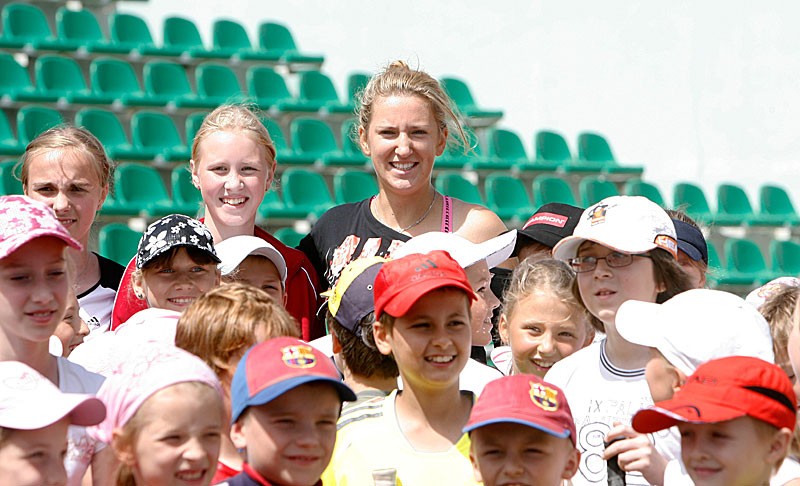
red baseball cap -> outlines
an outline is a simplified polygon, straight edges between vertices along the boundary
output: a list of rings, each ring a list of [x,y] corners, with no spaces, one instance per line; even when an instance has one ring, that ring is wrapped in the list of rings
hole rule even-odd
[[[353,391],[341,381],[339,373],[331,359],[320,351],[305,342],[293,337],[280,337],[267,340],[250,348],[241,359],[232,380],[231,391],[232,422],[233,424],[247,407],[266,404],[295,387],[312,382],[319,381],[332,383],[343,401],[355,401],[356,397]]]
[[[396,317],[404,315],[422,296],[433,290],[444,287],[455,287],[464,291],[471,301],[477,299],[462,267],[446,251],[438,250],[423,254],[413,254],[394,260],[389,261],[384,264],[376,276],[373,289],[376,319],[384,312]]]
[[[488,383],[473,407],[468,421],[462,432],[466,433],[489,424],[508,422],[520,424],[535,428],[560,438],[568,438],[576,445],[576,426],[564,393],[560,388],[544,381],[536,375],[517,374],[499,378]]]
[[[747,415],[780,428],[795,429],[797,404],[791,381],[780,367],[757,358],[734,356],[709,361],[699,366],[695,372],[670,400],[658,402],[653,406],[637,412],[633,418],[632,425],[638,432],[649,433],[668,428],[680,422],[699,423],[712,423],[730,420]]]

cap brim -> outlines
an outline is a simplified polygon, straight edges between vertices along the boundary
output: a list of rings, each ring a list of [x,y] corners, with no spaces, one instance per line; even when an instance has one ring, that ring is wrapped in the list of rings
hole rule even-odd
[[[593,242],[619,252],[636,254],[637,253],[644,253],[659,247],[654,243],[635,248],[631,247],[622,248],[620,245],[606,241],[601,241],[597,239],[578,236],[571,236],[561,240],[553,249],[554,258],[566,261],[576,257],[579,248],[584,242],[589,241]]]
[[[628,342],[643,346],[658,348],[661,343],[661,327],[663,319],[663,308],[661,304],[632,300],[628,300],[620,305],[615,318],[615,326],[619,335]]]
[[[71,394],[67,393],[59,395],[57,399],[43,405],[42,409],[36,411],[26,410],[11,424],[3,424],[3,426],[23,430],[31,430],[43,428],[53,424],[68,416],[72,425],[85,426],[97,425],[106,418],[106,408],[101,400],[90,395],[82,394]]]
[[[480,252],[486,255],[485,259],[489,268],[494,268],[501,264],[509,258],[514,250],[517,237],[517,230],[512,230],[479,244]]]
[[[280,275],[282,282],[286,280],[287,269],[284,257],[279,251],[260,238],[252,237],[242,241],[232,241],[232,239],[223,240],[214,247],[217,252],[220,259],[220,263],[218,267],[222,275],[227,275],[234,271],[247,257],[255,255],[263,256],[271,261],[276,267]]]
[[[701,261],[703,258],[702,253],[692,244],[683,240],[679,239],[677,243],[678,247],[678,250],[684,252],[690,258],[694,261]]]
[[[440,288],[451,287],[457,288],[466,292],[470,302],[476,298],[471,288],[455,278],[436,278],[426,280],[421,283],[412,283],[407,285],[393,293],[387,304],[382,308],[380,312],[386,312],[390,315],[395,317],[405,315],[412,306],[424,295],[432,291]],[[376,309],[376,318],[379,317],[378,309]]]
[[[570,438],[570,432],[568,429],[561,432],[558,432],[542,424],[515,418],[504,418],[500,417],[472,423],[468,423],[462,430],[465,434],[475,429],[492,424],[503,423],[513,423],[522,425],[537,429],[559,438]]]
[[[8,255],[17,250],[24,245],[34,239],[42,237],[53,237],[61,240],[68,246],[77,250],[82,250],[82,245],[76,240],[67,234],[66,233],[62,234],[52,229],[41,228],[12,236],[13,243],[9,245],[5,255]]]
[[[190,244],[179,243],[181,244],[176,244],[165,246],[161,248],[156,252],[148,256],[148,259],[139,265],[137,263],[137,268],[142,268],[155,258],[175,248],[183,247],[192,248],[202,251],[208,254],[214,263],[218,264],[222,262],[219,257],[215,254],[203,248]]]
[[[559,234],[552,233],[537,225],[537,228],[532,227],[527,229],[517,230],[517,240],[515,244],[514,255],[518,254],[520,249],[525,246],[534,243],[538,243],[546,246],[552,248],[563,238]]]
[[[747,415],[743,411],[715,403],[709,403],[692,396],[691,401],[684,399],[673,399],[661,402],[656,406],[641,410],[634,415],[632,425],[635,430],[641,433],[651,433],[671,427],[679,423],[692,423],[701,424],[721,422]]]

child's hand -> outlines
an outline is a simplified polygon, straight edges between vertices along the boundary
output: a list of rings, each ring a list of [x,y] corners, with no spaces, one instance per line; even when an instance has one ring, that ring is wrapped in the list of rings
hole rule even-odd
[[[656,450],[647,435],[638,433],[629,425],[616,423],[606,436],[606,443],[621,437],[625,439],[617,441],[607,447],[604,452],[603,459],[607,460],[618,455],[618,462],[622,470],[628,472],[641,472],[649,483],[658,486],[663,485],[664,473],[667,462]]]

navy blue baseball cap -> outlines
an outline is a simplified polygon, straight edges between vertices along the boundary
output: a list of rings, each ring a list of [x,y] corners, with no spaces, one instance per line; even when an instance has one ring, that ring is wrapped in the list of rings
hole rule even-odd
[[[701,260],[708,265],[708,251],[706,241],[701,231],[693,225],[678,219],[672,219],[673,223],[675,227],[678,244],[678,249],[688,255],[692,260],[697,261]]]

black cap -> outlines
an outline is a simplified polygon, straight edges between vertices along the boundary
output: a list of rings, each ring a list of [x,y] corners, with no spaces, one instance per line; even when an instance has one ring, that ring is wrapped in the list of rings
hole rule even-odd
[[[552,248],[562,239],[572,234],[584,209],[570,205],[561,203],[548,203],[539,208],[518,232],[517,240],[514,255],[518,253],[520,248],[532,243],[537,242]]]
[[[706,241],[701,231],[693,225],[678,219],[672,219],[676,232],[678,243],[678,249],[686,254],[694,261],[702,261],[708,264],[708,251]]]

